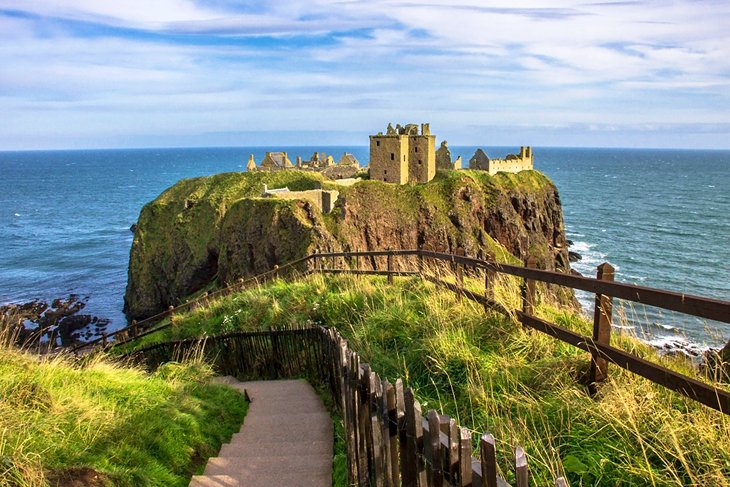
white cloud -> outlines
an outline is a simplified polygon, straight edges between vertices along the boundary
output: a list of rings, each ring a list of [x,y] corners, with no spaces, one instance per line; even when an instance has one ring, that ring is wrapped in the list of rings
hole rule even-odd
[[[0,107],[17,133],[34,129],[71,133],[182,133],[237,130],[333,128],[360,124],[365,131],[373,120],[414,120],[418,117],[464,127],[496,119],[517,128],[527,123],[548,126],[575,124],[613,125],[660,122],[729,123],[730,113],[720,108],[730,99],[730,6],[720,2],[641,2],[589,3],[565,0],[553,2],[548,10],[538,1],[471,1],[447,2],[287,0],[249,3],[245,12],[234,2],[153,1],[36,0],[28,2],[0,0],[0,8],[29,14],[0,16]],[[98,27],[90,33],[66,20],[79,20]]]

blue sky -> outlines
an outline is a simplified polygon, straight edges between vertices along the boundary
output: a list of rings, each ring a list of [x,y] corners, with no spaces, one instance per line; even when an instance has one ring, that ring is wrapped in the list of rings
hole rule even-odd
[[[453,145],[487,145],[730,148],[730,1],[549,1],[487,1],[281,0],[237,2],[228,0],[0,0],[0,150],[57,148],[367,144],[367,135],[384,129],[387,123],[431,122],[432,131]]]

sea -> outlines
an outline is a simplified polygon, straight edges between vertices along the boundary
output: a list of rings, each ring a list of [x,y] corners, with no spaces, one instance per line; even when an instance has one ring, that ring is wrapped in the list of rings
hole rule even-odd
[[[25,302],[35,299],[50,300],[75,294],[87,301],[84,312],[109,320],[108,332],[126,325],[123,302],[132,236],[130,226],[136,222],[142,206],[180,179],[244,170],[250,153],[259,163],[267,150],[285,150],[293,161],[298,154],[307,160],[315,150],[339,158],[345,152],[353,153],[364,166],[368,159],[368,147],[354,147],[271,147],[139,149],[0,152],[0,304]],[[730,301],[730,151],[629,149],[536,148],[535,168],[548,176],[559,190],[568,238],[581,259],[573,264],[574,269],[587,276],[594,276],[598,264],[609,261],[616,269],[616,280]],[[658,347],[700,350],[726,343],[730,337],[730,325],[616,302],[617,331],[634,333]],[[468,161],[477,147],[452,146],[452,156]],[[483,147],[490,157],[503,157],[516,147]],[[592,313],[593,295],[578,293],[586,314]]]

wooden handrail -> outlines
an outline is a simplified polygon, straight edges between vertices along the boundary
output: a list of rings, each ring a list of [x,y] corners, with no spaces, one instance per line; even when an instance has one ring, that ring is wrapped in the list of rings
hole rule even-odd
[[[131,325],[119,329],[93,340],[81,343],[69,349],[70,352],[74,353],[81,349],[93,346],[102,343],[106,348],[108,339],[117,335],[125,333],[131,330],[135,332],[141,327],[156,323],[177,312],[185,311],[189,310],[192,306],[200,304],[208,299],[224,295],[236,289],[245,287],[248,283],[266,280],[269,276],[276,275],[282,271],[293,267],[312,259],[317,254],[311,254],[270,270],[247,279],[242,282],[234,283],[226,287],[182,304],[139,321]],[[127,339],[122,342],[110,344],[110,348],[131,342],[157,331],[167,328],[170,324],[148,330]]]
[[[388,270],[330,269],[315,265],[321,273],[349,273],[363,275],[385,275],[389,277],[415,275],[420,272],[393,269],[391,257],[396,256],[416,256],[420,259],[429,258],[460,265],[525,278],[528,283],[536,281],[580,289],[610,298],[615,297],[700,317],[730,323],[730,302],[641,286],[517,266],[452,254],[423,250],[408,249],[404,250],[388,250],[314,253],[284,265],[215,292],[210,296],[218,296],[244,286],[248,283],[261,281],[284,270],[311,260],[327,259],[361,257],[388,257]],[[524,325],[592,353],[594,363],[605,360],[726,414],[730,414],[730,394],[726,390],[715,387],[645,360],[609,345],[608,340],[600,341],[571,331],[533,316],[528,305],[523,311],[511,311],[483,295],[472,292],[463,288],[463,283],[452,284],[424,274],[423,278],[448,288],[458,294],[504,314],[513,315]],[[160,319],[190,307],[210,297],[205,296],[132,325],[136,328],[155,319]],[[75,350],[103,341],[104,346],[109,338],[132,328],[130,326],[74,348]],[[145,332],[129,339],[108,345],[112,347],[127,343],[169,326],[169,324]]]
[[[557,272],[523,267],[443,253],[430,251],[418,251],[422,256],[484,269],[551,284],[564,286],[653,306],[707,319],[730,323],[730,302],[699,296],[624,283],[605,281],[592,278]]]

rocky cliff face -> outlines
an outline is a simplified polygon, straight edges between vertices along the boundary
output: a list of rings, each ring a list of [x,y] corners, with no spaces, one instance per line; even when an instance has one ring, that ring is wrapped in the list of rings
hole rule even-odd
[[[340,199],[332,213],[325,215],[306,201],[289,201],[258,197],[264,184],[272,188],[287,186],[294,191],[330,185],[320,175],[294,171],[277,173],[233,173],[181,181],[143,208],[138,222],[130,258],[128,287],[125,297],[125,310],[130,318],[142,318],[151,315],[216,280],[221,284],[269,270],[276,264],[283,264],[314,251],[419,248],[448,252],[463,246],[468,256],[483,257],[494,254],[499,261],[516,262],[530,255],[537,257],[540,268],[569,272],[567,248],[558,191],[546,177],[535,171],[492,176],[480,171],[442,171],[429,184],[400,186],[374,181],[364,181],[353,186],[340,188]]]

